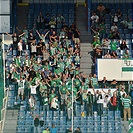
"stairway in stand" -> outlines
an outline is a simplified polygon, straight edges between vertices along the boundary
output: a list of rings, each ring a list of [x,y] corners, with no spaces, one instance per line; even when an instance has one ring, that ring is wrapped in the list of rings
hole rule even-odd
[[[86,29],[87,20],[86,15],[86,7],[83,5],[78,5],[78,7],[76,9],[76,26],[77,26],[79,30],[81,35],[80,34],[81,44],[80,43],[81,52],[80,71],[87,75],[90,73],[93,73],[94,69],[93,68],[91,56],[92,50],[91,45],[91,41],[92,43],[93,38],[91,34],[92,33],[89,33]]]

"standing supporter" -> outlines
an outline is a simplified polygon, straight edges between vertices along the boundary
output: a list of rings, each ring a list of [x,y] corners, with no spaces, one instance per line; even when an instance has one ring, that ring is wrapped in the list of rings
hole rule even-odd
[[[21,76],[20,79],[21,80],[17,80],[18,84],[18,95],[17,100],[21,94],[22,97],[22,100],[24,100],[24,93],[25,81]]]
[[[118,99],[116,93],[114,93],[110,100],[111,107],[109,108],[113,111],[116,111],[118,107]]]
[[[39,84],[32,83],[30,86],[30,90],[31,90],[30,94],[33,96],[36,101],[38,100],[37,93],[37,86],[38,88]]]
[[[98,13],[97,11],[97,13],[99,17],[99,22],[104,22],[105,18],[105,14],[106,14],[104,5],[101,3],[100,3],[97,8]]]
[[[99,19],[98,15],[94,12],[92,16],[91,15],[91,19],[92,25],[91,26],[94,30],[98,27]]]
[[[37,114],[34,118],[34,133],[40,133],[40,123],[39,116]]]
[[[93,108],[93,94],[91,94],[90,90],[87,95],[87,109],[86,110],[87,116],[92,116],[93,112],[92,114]]]
[[[31,95],[29,99],[29,102],[30,110],[34,110],[35,104],[36,102],[33,96]]]
[[[43,44],[42,39],[40,39],[40,40],[36,46],[37,54],[37,56],[41,56],[42,54],[42,49],[44,45],[44,42]]]
[[[92,87],[94,88],[98,88],[99,87],[98,80],[96,74],[94,74],[92,80]]]
[[[133,81],[129,81],[129,85],[128,92],[132,98],[133,100]]]
[[[100,40],[101,40],[106,37],[106,27],[104,23],[105,22],[101,22],[100,26],[99,24],[99,28]]]
[[[66,101],[67,107],[67,118],[69,122],[71,120],[72,112],[73,114],[72,109],[72,101],[70,97],[68,97]]]
[[[111,98],[107,95],[105,95],[103,99],[103,111],[107,111],[108,110],[108,106],[110,99]]]
[[[23,33],[19,35],[15,34],[17,33],[11,34],[9,34],[6,32],[7,35],[11,37],[12,37],[13,44],[12,45],[12,49],[11,47],[12,51],[15,50],[16,50],[16,54],[17,53],[18,47],[19,37],[23,36],[25,33]]]
[[[130,104],[131,106],[131,100],[129,96],[130,95],[126,95],[122,100],[122,104],[124,107],[124,121],[127,121],[127,114],[128,116],[128,120],[130,120],[131,116],[131,109]]]
[[[52,111],[55,111],[59,109],[59,105],[58,96],[56,94],[54,98],[52,98],[51,102],[51,106],[50,106]]]
[[[74,42],[76,45],[76,42],[79,46],[80,42],[80,33],[78,29],[79,28],[75,28],[73,34]]]
[[[18,44],[18,51],[17,55],[21,56],[23,51],[23,44],[21,39]]]
[[[36,26],[38,30],[43,29],[44,29],[44,17],[41,12],[40,12],[38,16],[37,17],[36,22]]]

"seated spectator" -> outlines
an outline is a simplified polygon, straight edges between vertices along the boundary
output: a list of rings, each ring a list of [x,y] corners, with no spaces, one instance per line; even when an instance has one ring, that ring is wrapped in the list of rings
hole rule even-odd
[[[50,22],[49,20],[49,25],[51,29],[55,29],[56,27],[56,21],[55,16],[52,16]]]
[[[58,133],[58,129],[56,128],[54,124],[52,124],[52,127],[50,129],[50,133]]]
[[[112,58],[109,52],[108,52],[104,55],[104,59],[105,58],[109,59]]]
[[[48,127],[42,132],[45,133],[50,133],[50,131]]]
[[[63,24],[65,22],[65,18],[60,14],[58,14],[57,17],[57,23],[59,24]]]
[[[95,30],[98,26],[99,19],[98,15],[94,12],[92,16],[91,15],[91,20],[92,24],[91,27]]]
[[[114,59],[118,58],[118,56],[116,52],[114,51],[112,51],[110,55],[111,55],[111,58],[116,58]]]
[[[129,59],[129,55],[130,57],[128,50],[124,50],[126,51],[123,53],[123,59]]]
[[[75,133],[82,133],[79,127],[78,126],[74,132]]]
[[[126,40],[122,40],[122,42],[120,46],[121,51],[122,50],[126,50],[130,48],[127,47]]]
[[[67,128],[65,133],[72,133],[72,127],[71,126],[68,130]]]
[[[99,21],[102,22],[104,22],[105,18],[105,14],[106,14],[104,5],[101,3],[100,3],[97,8],[97,13],[99,17]]]

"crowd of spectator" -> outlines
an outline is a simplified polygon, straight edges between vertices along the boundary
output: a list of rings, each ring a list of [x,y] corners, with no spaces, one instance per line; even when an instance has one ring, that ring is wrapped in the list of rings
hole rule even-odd
[[[97,75],[95,74],[86,75],[80,72],[80,60],[81,56],[80,51],[80,33],[74,22],[69,28],[66,24],[63,16],[59,14],[56,19],[53,15],[50,19],[48,13],[45,18],[40,11],[40,13],[36,20],[36,28],[32,29],[36,31],[36,36],[38,34],[39,40],[34,36],[32,30],[29,30],[25,27],[18,36],[15,32],[12,36],[12,34],[5,33],[13,38],[13,43],[9,49],[10,50],[5,51],[7,55],[10,51],[12,56],[12,61],[10,65],[6,67],[6,87],[8,88],[10,84],[15,84],[16,101],[20,100],[24,100],[28,102],[27,109],[32,111],[32,114],[36,110],[35,106],[38,100],[39,101],[41,110],[46,111],[52,110],[53,111],[58,111],[56,110],[64,111],[64,114],[67,114],[67,120],[71,122],[72,108],[72,102],[74,105],[74,114],[76,117],[76,105],[83,105],[84,109],[81,115],[92,116],[95,110],[100,116],[103,115],[103,111],[111,110],[112,111],[121,110],[121,116],[126,122],[127,118],[126,116],[128,113],[128,119],[132,118],[131,117],[131,107],[133,99],[132,92],[133,94],[133,85],[132,80],[127,87],[124,82],[118,82],[114,79],[111,83],[107,81],[105,76],[102,81],[98,82]],[[118,12],[113,16],[109,10],[105,10],[106,8],[101,4],[97,8],[98,12],[94,12],[91,18],[92,24],[91,28],[94,35],[94,42],[92,43],[92,47],[94,50],[94,58],[93,60],[96,64],[96,58],[102,58],[102,54],[103,50],[101,48],[110,46],[111,54],[107,51],[103,58],[118,58],[116,51],[118,49],[125,50],[122,58],[129,58],[128,47],[125,40],[114,40],[116,39],[120,39],[117,25],[122,17],[122,13],[118,8]],[[105,19],[105,13],[111,14],[113,24],[111,27],[109,36],[106,34]],[[34,131],[36,132],[38,126],[40,122],[38,116],[33,116],[35,126]],[[50,131],[48,127],[42,133],[56,132],[55,124],[50,129]],[[62,26],[59,33],[56,32],[56,23],[60,23]],[[129,23],[123,20],[121,23],[126,28],[130,28]],[[74,133],[81,133],[80,129],[78,126]],[[74,101],[72,101],[72,78],[73,80],[73,93]],[[109,89],[106,93],[105,88],[115,88],[113,92]],[[71,132],[71,128],[66,131],[66,133]],[[99,88],[103,88],[102,90],[96,90]],[[87,90],[91,88],[92,92]],[[6,59],[6,63],[9,61]]]
[[[120,58],[127,59],[131,58],[130,53],[130,49],[127,45],[132,42],[129,42],[129,41],[122,38],[121,38],[119,30],[120,28],[128,31],[129,34],[132,34],[132,19],[128,17],[123,15],[122,11],[120,9],[116,10],[114,14],[111,11],[111,9],[107,8],[102,4],[99,4],[99,5],[96,10],[97,11],[92,11],[91,22],[91,30],[94,35],[94,40],[92,44],[92,48],[94,49],[93,62],[96,63],[96,59],[99,58]],[[111,20],[107,20],[111,22],[107,23],[105,21],[107,16],[110,16]],[[109,33],[108,31],[107,33],[109,27],[110,29]],[[108,25],[112,25],[108,27],[107,27]],[[119,52],[120,54],[120,56],[119,57]],[[122,51],[120,52],[118,51]]]

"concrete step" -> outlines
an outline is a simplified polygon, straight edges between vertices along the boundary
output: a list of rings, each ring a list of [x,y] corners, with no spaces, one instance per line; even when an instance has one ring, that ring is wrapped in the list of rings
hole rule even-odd
[[[90,65],[91,63],[90,61],[89,63],[83,62],[85,63],[82,62],[80,66],[80,68],[85,69],[83,68],[88,69],[92,68],[91,67]]]

